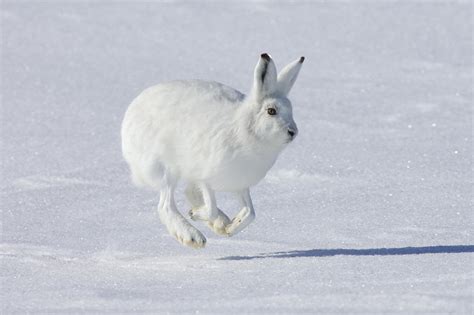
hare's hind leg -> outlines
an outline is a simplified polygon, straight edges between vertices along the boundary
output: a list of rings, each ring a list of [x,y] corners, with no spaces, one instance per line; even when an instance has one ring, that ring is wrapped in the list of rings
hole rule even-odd
[[[166,226],[170,234],[175,237],[178,241],[184,245],[196,248],[201,248],[205,246],[206,240],[202,233],[190,224],[178,211],[174,199],[175,181],[166,181],[161,188],[160,197],[160,202],[158,208],[160,219]]]
[[[190,183],[186,188],[185,193],[188,200],[191,204],[192,208],[189,212],[191,219],[205,221],[210,228],[217,234],[222,235],[228,235],[225,228],[231,222],[227,215],[217,208],[214,192],[208,187],[205,184],[199,185],[195,183]]]

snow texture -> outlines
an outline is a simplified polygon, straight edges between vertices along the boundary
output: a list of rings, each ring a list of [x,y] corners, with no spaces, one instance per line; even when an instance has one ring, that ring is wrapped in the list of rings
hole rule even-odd
[[[473,213],[472,122],[473,96],[472,5],[470,1],[309,2],[173,2],[58,2],[3,1],[1,5],[1,143],[2,279],[1,300],[2,314],[47,313],[188,313],[213,314],[370,313],[473,313]],[[247,92],[252,82],[252,72],[261,52],[270,52],[279,67],[303,54],[307,58],[291,96],[300,136],[285,150],[265,179],[251,190],[258,218],[246,230],[231,239],[215,236],[202,224],[193,222],[209,237],[205,250],[186,249],[170,237],[156,215],[157,193],[133,187],[120,151],[120,124],[128,104],[147,86],[175,79],[213,79]],[[231,194],[218,194],[218,206],[232,215],[239,209]],[[188,209],[181,187],[177,194],[178,207],[184,214]]]

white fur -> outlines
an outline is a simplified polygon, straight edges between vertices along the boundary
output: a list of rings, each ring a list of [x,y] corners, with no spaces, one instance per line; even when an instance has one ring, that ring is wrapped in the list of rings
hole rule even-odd
[[[232,235],[242,230],[254,219],[255,215],[248,188],[258,183],[275,162],[279,153],[292,139],[289,130],[296,136],[297,128],[292,116],[292,106],[287,97],[305,58],[300,58],[283,69],[278,76],[272,59],[266,54],[262,54],[255,69],[253,88],[248,97],[234,89],[216,82],[197,81],[176,81],[157,85],[147,89],[134,100],[127,110],[122,125],[122,153],[130,167],[134,183],[160,191],[160,202],[158,209],[161,221],[167,226],[169,232],[183,244],[197,248],[205,246],[206,238],[177,211],[173,196],[176,183],[180,179],[187,183],[186,195],[192,206],[190,213],[192,219],[206,221],[213,231],[222,235]],[[216,206],[215,191],[237,192],[242,208],[232,221]],[[277,115],[268,115],[268,107],[276,108]]]

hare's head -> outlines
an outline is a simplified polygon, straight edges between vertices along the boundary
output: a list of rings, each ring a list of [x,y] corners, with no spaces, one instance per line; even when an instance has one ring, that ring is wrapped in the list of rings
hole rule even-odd
[[[300,69],[304,60],[304,56],[289,64],[277,75],[277,71],[274,62],[268,54],[264,53],[261,56],[254,72],[254,81],[252,91],[249,100],[252,111],[254,125],[253,130],[256,136],[263,141],[278,146],[282,146],[290,142],[296,137],[298,130],[295,121],[293,120],[292,105],[287,96],[297,77]]]

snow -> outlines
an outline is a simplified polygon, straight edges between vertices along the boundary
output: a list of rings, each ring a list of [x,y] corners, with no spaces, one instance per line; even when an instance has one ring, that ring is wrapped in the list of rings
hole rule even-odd
[[[181,1],[145,2],[1,2],[1,136],[2,284],[1,297],[2,313],[192,313],[211,314],[272,313],[473,313],[473,246],[472,89],[472,4],[468,1],[360,2],[219,2],[197,3]],[[258,219],[234,238],[215,237],[203,224],[196,224],[208,237],[207,247],[201,251],[182,247],[167,234],[156,213],[157,193],[133,188],[120,151],[120,123],[128,103],[146,87],[169,80],[198,78],[219,81],[246,92],[251,84],[253,68],[262,52],[270,52],[279,67],[303,54],[307,58],[291,95],[300,134],[281,156],[266,178],[251,190]],[[231,215],[239,211],[231,194],[219,194],[219,207]],[[184,213],[188,210],[181,188],[177,195],[178,206]]]

